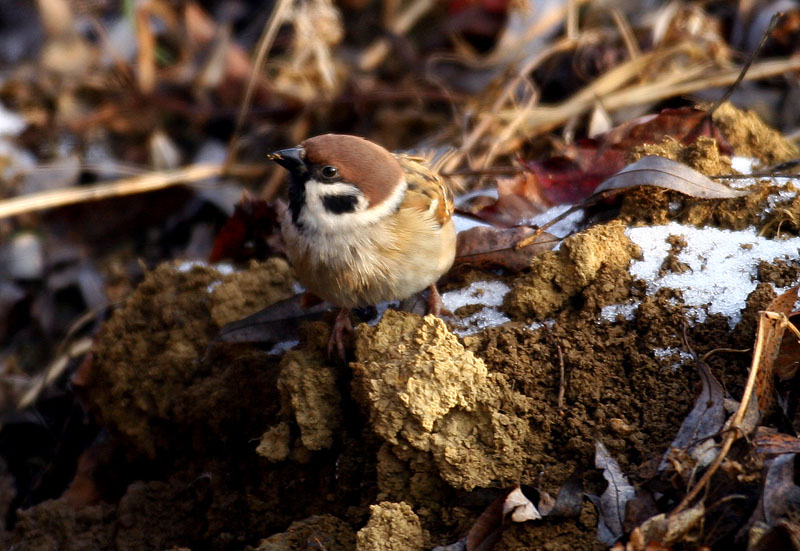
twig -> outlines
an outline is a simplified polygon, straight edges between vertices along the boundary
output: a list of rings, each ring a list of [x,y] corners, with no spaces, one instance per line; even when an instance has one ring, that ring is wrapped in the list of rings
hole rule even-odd
[[[763,34],[758,45],[749,56],[742,68],[737,78],[727,90],[708,111],[705,118],[710,120],[713,114],[724,102],[728,100],[734,91],[742,81],[754,61],[759,55],[772,31],[775,27],[780,19],[784,17],[784,12],[776,12],[772,17],[769,24]]]
[[[559,384],[559,388],[557,400],[557,408],[560,412],[563,408],[563,404],[565,393],[566,386],[565,369],[563,354],[562,350],[558,342],[554,342],[556,347],[559,359],[560,379]]]
[[[119,196],[142,193],[212,178],[219,177],[224,170],[221,164],[197,164],[170,171],[152,173],[119,180],[114,182],[52,190],[20,196],[0,201],[0,219],[29,212],[83,202],[100,200]]]
[[[712,175],[708,178],[717,179],[739,179],[762,178],[800,178],[800,174],[796,173],[787,173],[783,174],[773,173],[753,173],[749,174],[742,174],[720,175]]]
[[[750,351],[750,348],[746,349],[721,348],[716,348],[709,351],[702,356],[701,361],[706,362],[708,358],[714,354],[722,352],[741,353],[746,353]]]

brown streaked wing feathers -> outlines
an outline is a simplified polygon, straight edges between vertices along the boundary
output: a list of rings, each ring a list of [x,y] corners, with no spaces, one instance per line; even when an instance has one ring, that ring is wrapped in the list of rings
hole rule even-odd
[[[402,205],[428,212],[433,201],[437,201],[435,216],[441,226],[451,219],[454,209],[454,199],[451,191],[443,178],[423,165],[414,158],[402,155],[395,155],[403,169],[409,187]]]

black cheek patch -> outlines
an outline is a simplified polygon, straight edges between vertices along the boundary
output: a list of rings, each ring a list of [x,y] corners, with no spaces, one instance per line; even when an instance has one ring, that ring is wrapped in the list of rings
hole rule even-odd
[[[322,197],[322,202],[325,209],[330,212],[336,214],[341,214],[355,211],[358,201],[358,197],[354,195],[330,195]]]

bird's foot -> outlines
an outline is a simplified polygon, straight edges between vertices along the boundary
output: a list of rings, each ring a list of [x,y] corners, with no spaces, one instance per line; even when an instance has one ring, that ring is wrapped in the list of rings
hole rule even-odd
[[[349,309],[344,308],[339,311],[333,326],[327,349],[328,357],[332,357],[334,347],[338,352],[339,356],[343,361],[346,360],[345,346],[343,339],[345,333],[353,334],[354,330],[349,315]]]
[[[441,318],[442,315],[452,317],[453,313],[444,306],[441,296],[435,284],[431,284],[429,287],[428,306],[428,313]]]

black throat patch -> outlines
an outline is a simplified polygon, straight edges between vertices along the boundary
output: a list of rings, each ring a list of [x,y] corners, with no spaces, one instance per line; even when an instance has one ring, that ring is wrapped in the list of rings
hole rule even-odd
[[[341,214],[355,211],[358,202],[358,198],[356,195],[348,194],[342,195],[330,195],[322,197],[322,202],[325,209],[334,214]]]
[[[290,183],[288,191],[289,203],[289,207],[294,225],[299,228],[302,228],[302,223],[299,219],[300,214],[306,200],[305,184],[307,179],[307,175],[297,175],[290,172]]]

